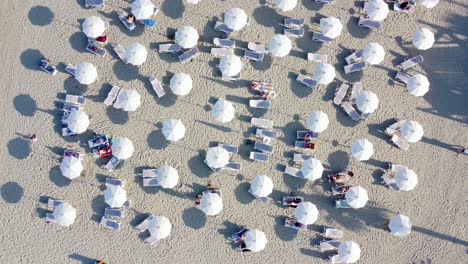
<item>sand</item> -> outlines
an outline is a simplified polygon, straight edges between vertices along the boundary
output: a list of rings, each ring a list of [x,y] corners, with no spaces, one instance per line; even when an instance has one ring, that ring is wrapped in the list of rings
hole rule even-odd
[[[180,0],[154,1],[160,9],[155,29],[127,32],[120,23],[115,12],[130,7],[130,1],[116,1],[102,9],[85,10],[81,1],[39,1],[0,1],[3,9],[0,49],[3,64],[0,74],[3,92],[0,100],[1,138],[1,188],[0,263],[88,263],[97,258],[114,263],[324,263],[329,254],[319,252],[315,246],[321,238],[319,234],[324,226],[339,228],[345,232],[345,239],[356,241],[362,248],[360,263],[463,263],[468,245],[466,198],[466,182],[467,156],[455,154],[451,145],[466,145],[468,141],[467,72],[467,4],[460,0],[443,1],[434,9],[418,8],[412,15],[391,12],[379,32],[358,28],[357,22],[362,2],[336,0],[335,5],[319,5],[310,0],[302,0],[293,12],[279,13],[269,5],[249,0],[224,1],[202,0],[197,6],[187,6]],[[195,61],[185,64],[176,63],[176,55],[160,55],[155,48],[180,26],[190,25],[196,28],[206,44],[221,33],[212,30],[215,21],[230,7],[242,7],[252,19],[249,27],[233,36],[239,47],[245,48],[248,41],[268,42],[274,34],[283,31],[279,24],[284,16],[305,17],[307,34],[294,42],[290,55],[283,58],[267,58],[261,63],[244,62],[241,82],[231,83],[222,81],[215,66],[219,61],[209,54],[210,44],[201,46],[202,53]],[[113,173],[102,168],[103,162],[88,155],[84,158],[85,176],[69,182],[59,172],[60,157],[66,147],[90,153],[85,144],[92,131],[73,138],[64,138],[59,134],[60,109],[65,93],[84,95],[88,100],[84,110],[91,116],[91,129],[115,136],[125,136],[132,140],[137,151]],[[306,115],[313,110],[323,110],[330,118],[329,128],[320,135],[313,155],[322,161],[326,169],[324,176],[333,171],[352,169],[356,174],[351,183],[368,189],[370,200],[364,209],[353,210],[334,209],[329,185],[325,180],[307,182],[283,174],[284,166],[291,163],[295,130],[304,128]],[[305,232],[297,232],[282,225],[285,218],[295,212],[272,202],[263,205],[248,194],[249,181],[258,174],[268,174],[276,186],[270,196],[274,202],[293,191],[316,204],[320,213],[318,221]],[[149,51],[147,63],[137,68],[122,64],[111,51],[104,59],[84,51],[85,38],[79,24],[90,15],[99,15],[110,22],[108,52],[114,44],[128,45],[134,42],[141,42]],[[374,91],[380,99],[379,109],[365,122],[355,123],[332,103],[333,92],[342,81],[363,83],[364,89]],[[105,176],[123,178],[132,203],[118,232],[106,229],[98,223],[105,207],[102,193]],[[279,134],[270,162],[263,164],[250,162],[247,157],[251,147],[244,144],[245,139],[253,136],[253,128],[249,123],[251,115],[272,119]],[[408,72],[427,75],[431,83],[430,91],[423,97],[413,97],[393,79],[397,64],[405,58],[419,54],[424,56],[424,63]],[[421,123],[425,131],[423,139],[405,152],[392,146],[381,132],[394,118],[410,118]],[[311,74],[314,63],[305,60],[307,52],[327,54],[338,72],[334,83],[312,90],[293,81],[298,72]],[[204,152],[216,142],[224,142],[240,146],[240,154],[233,159],[242,163],[241,172],[212,174],[203,163]],[[344,58],[354,49],[359,49],[369,42],[379,42],[388,51],[384,62],[359,73],[343,75]],[[419,184],[412,192],[394,192],[380,184],[379,178],[388,162],[406,165],[419,175]],[[241,255],[225,240],[243,224],[264,231],[269,241],[265,251]],[[146,77],[157,76],[167,86],[171,76],[179,71],[192,75],[195,87],[188,96],[176,98],[171,93],[159,100],[151,88]],[[142,188],[140,172],[144,168],[156,168],[166,164],[174,166],[180,173],[180,186],[172,190]],[[143,237],[134,228],[147,214],[164,215],[174,224],[170,237],[150,246],[142,241]],[[70,228],[45,224],[43,200],[47,197],[64,199],[77,208],[78,217]],[[111,84],[138,90],[142,97],[142,106],[137,112],[129,113],[106,107],[103,102]],[[224,197],[224,209],[217,217],[207,217],[193,204],[192,197],[204,189],[208,179],[220,184]],[[249,82],[258,78],[274,83],[279,94],[268,113],[248,108]],[[333,43],[324,46],[311,40],[311,32],[319,30],[318,20],[322,16],[340,16],[344,24],[343,34]],[[64,72],[64,64],[77,64],[83,61],[92,62],[98,69],[99,79],[87,88]],[[234,121],[223,125],[212,119],[210,108],[217,98],[229,99],[237,105],[238,115]],[[186,137],[177,143],[166,143],[160,129],[160,122],[172,117],[181,119],[187,128]],[[349,157],[352,140],[365,137],[374,143],[375,153],[370,161],[359,162]],[[413,232],[405,238],[394,237],[386,229],[389,219],[397,213],[409,216],[413,224]],[[425,26],[436,33],[436,42],[433,48],[426,51],[415,50],[410,43],[412,31]],[[56,64],[60,72],[53,77],[39,70],[37,64],[43,55]],[[33,146],[24,137],[37,132],[39,140]]]

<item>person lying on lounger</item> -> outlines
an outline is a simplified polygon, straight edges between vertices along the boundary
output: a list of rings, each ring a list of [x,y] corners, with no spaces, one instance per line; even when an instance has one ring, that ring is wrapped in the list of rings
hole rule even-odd
[[[309,140],[306,140],[306,142],[304,146],[304,148],[309,149],[313,149],[311,150],[315,149],[315,143],[313,143]]]
[[[288,223],[294,225],[296,227],[300,228],[304,227],[304,224],[301,223],[296,220],[292,219],[290,219]]]
[[[355,174],[351,171],[344,171],[342,172],[333,174],[330,176],[330,180],[332,183],[334,185],[338,183],[341,183],[347,179],[347,178],[355,176],[353,175]]]
[[[127,21],[129,24],[133,24],[135,20],[135,16],[131,14],[130,13],[127,17]]]
[[[196,194],[195,200],[194,200],[196,205],[200,205],[201,200],[203,195],[201,193],[197,195]]]
[[[286,204],[287,203],[289,207],[296,208],[298,204],[302,202],[302,200],[298,198],[294,197],[295,198],[289,198],[286,200]]]
[[[97,148],[97,152],[99,155],[99,156],[103,157],[107,157],[112,155],[112,151],[111,147],[109,143],[106,143],[104,146],[100,147]]]
[[[338,194],[336,194],[335,197],[337,199],[345,199],[345,195],[348,190],[349,190],[350,186],[343,186],[341,187],[337,187],[336,191],[340,193]]]

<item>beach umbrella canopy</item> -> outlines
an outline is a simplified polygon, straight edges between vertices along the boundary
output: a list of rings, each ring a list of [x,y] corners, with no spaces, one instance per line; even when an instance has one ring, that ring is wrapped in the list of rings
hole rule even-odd
[[[118,96],[113,106],[116,108],[120,109],[120,108],[125,111],[136,111],[140,105],[141,103],[141,97],[139,93],[135,90],[124,90],[119,92]]]
[[[265,233],[259,230],[255,229],[254,230],[250,230],[246,232],[244,240],[247,249],[251,250],[253,252],[258,252],[264,249],[267,243],[267,239]]]
[[[372,113],[378,108],[379,100],[376,94],[370,91],[361,91],[356,97],[356,104],[358,109],[363,113]]]
[[[224,22],[226,26],[235,31],[241,30],[244,26],[246,26],[248,22],[248,18],[244,10],[243,10],[239,8],[232,8],[228,10],[227,10],[224,15]]]
[[[338,255],[339,260],[345,263],[354,263],[358,261],[360,257],[361,250],[358,244],[353,241],[344,241],[339,245],[338,250]]]
[[[400,128],[401,137],[407,141],[407,142],[414,143],[418,142],[422,137],[424,133],[423,128],[418,122],[414,121],[408,120],[403,125],[401,129]]]
[[[324,168],[320,160],[314,158],[310,158],[303,161],[300,171],[301,170],[302,173],[304,178],[308,179],[313,181],[318,179],[321,178],[324,170]]]
[[[83,167],[82,163],[80,159],[73,156],[67,156],[66,158],[65,156],[61,163],[60,168],[62,175],[70,179],[72,179],[76,178],[80,176],[82,171],[83,171]]]
[[[175,36],[176,43],[180,45],[182,48],[187,49],[191,48],[197,45],[197,44],[199,37],[198,33],[196,29],[190,26],[183,26],[176,31]]]
[[[322,132],[328,127],[329,121],[327,114],[321,111],[314,111],[310,113],[309,114],[306,120],[306,124],[308,129],[314,132],[320,133]]]
[[[385,51],[383,47],[380,44],[376,43],[368,43],[364,48],[363,55],[365,62],[366,62],[372,65],[376,65],[380,63],[384,60],[385,55]]]
[[[367,11],[367,16],[368,16],[370,20],[377,21],[381,21],[385,19],[388,15],[389,11],[388,5],[382,0],[370,0],[370,1],[366,3],[365,7]]]
[[[155,12],[155,7],[153,3],[149,0],[135,0],[131,5],[131,12],[138,20],[149,19]]]
[[[223,208],[223,204],[221,196],[220,197],[217,193],[205,192],[204,192],[200,202],[200,207],[203,212],[207,215],[211,215],[211,216],[219,214]]]
[[[295,212],[295,216],[298,222],[307,225],[313,224],[318,218],[319,213],[317,208],[313,203],[309,202],[302,202],[296,207]]]
[[[367,191],[363,188],[359,186],[354,186],[349,188],[345,195],[347,204],[351,207],[354,208],[360,208],[364,207],[368,200],[368,195]]]
[[[79,83],[86,85],[88,85],[92,83],[96,80],[97,76],[97,70],[95,66],[91,63],[87,62],[82,62],[76,66],[75,77],[76,81],[77,79]]]
[[[177,73],[173,75],[173,76],[170,80],[170,87],[173,93],[180,96],[187,95],[192,89],[192,81],[191,77],[187,74],[183,73]]]
[[[53,216],[56,223],[63,226],[68,226],[74,223],[74,222],[76,218],[76,209],[69,204],[64,202],[55,207],[53,212]]]
[[[178,183],[179,178],[178,171],[174,168],[170,166],[166,165],[157,170],[156,177],[157,184],[163,188],[171,188],[175,187]]]
[[[268,51],[270,52],[272,56],[279,57],[283,57],[289,54],[290,51],[292,47],[292,44],[290,39],[284,35],[280,34],[276,34],[271,40],[268,44]]]
[[[89,125],[90,121],[89,122],[89,117],[85,112],[80,110],[72,109],[72,110],[67,117],[66,120],[67,125],[70,130],[75,133],[78,134],[82,133],[86,131]]]
[[[410,93],[415,96],[423,96],[427,93],[429,89],[430,83],[427,78],[423,75],[419,74],[415,74],[409,78],[407,85],[407,88]]]
[[[230,102],[226,100],[222,99],[219,99],[215,104],[213,108],[213,117],[218,121],[222,123],[225,123],[230,121],[234,118],[235,114],[235,109],[234,105]]]
[[[105,30],[105,25],[104,21],[100,18],[95,16],[91,16],[91,17],[86,18],[82,25],[82,29],[86,36],[92,38],[96,38],[103,35],[103,34]]]
[[[413,33],[412,40],[413,44],[417,49],[422,50],[426,50],[432,47],[435,41],[435,38],[433,32],[426,28],[420,28]]]
[[[355,140],[352,144],[351,147],[352,156],[361,161],[368,160],[370,159],[374,152],[373,144],[365,138]]]
[[[410,221],[409,217],[408,217],[404,215],[398,214],[391,219],[389,224],[388,226],[390,230],[393,235],[403,237],[407,235],[411,232],[412,225]]]
[[[205,161],[208,165],[209,166],[213,168],[221,168],[228,164],[229,162],[230,157],[228,152],[224,148],[218,147],[211,147],[207,152]]]
[[[113,156],[121,160],[123,160],[127,159],[131,157],[134,151],[134,146],[132,142],[132,141],[127,138],[125,138],[119,137],[112,140],[111,147]]]
[[[432,8],[436,6],[439,2],[439,0],[418,0],[419,4],[427,8]]]
[[[127,194],[125,190],[120,186],[116,185],[109,185],[105,191],[104,192],[104,197],[105,201],[110,207],[115,208],[122,207],[123,205],[127,200]]]
[[[257,175],[251,182],[250,191],[254,194],[259,197],[266,197],[273,192],[273,183],[272,181],[268,176],[264,175]]]
[[[164,216],[153,216],[149,221],[148,226],[148,230],[150,233],[151,237],[156,237],[156,239],[163,239],[169,236],[171,232],[172,226],[172,225],[169,220],[169,219]]]
[[[328,84],[332,82],[336,76],[334,67],[331,65],[327,63],[320,63],[315,66],[313,70],[313,79],[319,83],[322,84]]]
[[[275,5],[282,11],[289,11],[293,10],[296,6],[298,1],[296,0],[275,0]]]
[[[181,120],[171,118],[171,119],[167,120],[163,123],[162,132],[165,137],[167,140],[176,142],[177,141],[184,137],[186,130],[186,129]]]
[[[416,173],[412,170],[405,167],[397,171],[394,177],[395,183],[398,187],[400,189],[404,191],[409,191],[413,190],[416,186],[418,182],[418,179]]]
[[[131,43],[125,50],[125,56],[127,63],[129,63],[136,66],[141,65],[146,61],[147,57],[147,52],[146,48],[141,44],[139,43]]]
[[[187,0],[187,3],[195,5],[196,4],[200,2],[202,0]]]
[[[238,56],[231,54],[221,58],[219,66],[220,69],[223,74],[229,76],[234,76],[238,75],[241,71],[242,65],[241,59]]]
[[[337,37],[341,34],[343,27],[340,19],[339,19],[335,17],[326,17],[328,18],[324,18],[320,19],[320,25],[321,33],[325,36],[333,39]]]

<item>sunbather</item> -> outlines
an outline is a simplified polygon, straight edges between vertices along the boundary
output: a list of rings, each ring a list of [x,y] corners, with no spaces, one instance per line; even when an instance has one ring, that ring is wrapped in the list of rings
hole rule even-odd
[[[309,149],[313,149],[311,150],[315,149],[315,143],[313,143],[309,140],[306,140],[306,142],[304,146],[304,148]]]
[[[292,219],[290,219],[288,223],[294,225],[296,227],[300,228],[304,227],[304,224],[301,223],[296,220]]]
[[[298,198],[290,198],[286,200],[287,203],[289,207],[296,208],[298,205],[302,200]]]
[[[241,242],[238,248],[236,249],[239,251],[243,252],[247,252],[252,251],[248,249],[247,250],[245,242],[241,241]]]
[[[35,134],[31,135],[30,139],[32,143],[36,142],[37,140],[37,136],[38,135]]]
[[[41,58],[40,65],[40,66],[45,67],[50,64],[50,62],[47,58],[43,58],[42,60]]]
[[[345,195],[348,190],[349,190],[351,186],[340,186],[342,187],[338,187],[337,186],[336,191],[340,193],[338,194],[336,194],[335,197],[337,199],[345,199]]]
[[[129,14],[126,18],[128,23],[131,24],[133,24],[135,20],[135,16],[131,14]]]
[[[313,135],[313,132],[309,130],[309,131],[306,132],[304,136],[305,141],[306,140],[308,140],[312,139]]]
[[[100,157],[108,157],[112,155],[112,151],[111,147],[109,143],[106,143],[104,146],[100,147],[97,148],[97,153],[98,153]]]
[[[260,92],[262,92],[269,91],[273,89],[272,85],[267,83],[263,82],[252,81],[251,86],[251,88]]]
[[[195,203],[196,205],[200,205],[200,204],[203,194],[199,193],[201,194],[196,195],[195,199]]]

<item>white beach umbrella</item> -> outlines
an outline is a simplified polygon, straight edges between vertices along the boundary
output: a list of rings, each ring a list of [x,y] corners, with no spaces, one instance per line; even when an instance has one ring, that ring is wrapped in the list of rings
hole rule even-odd
[[[275,5],[282,11],[289,11],[293,10],[296,6],[298,1],[296,0],[275,0]]]
[[[235,114],[235,108],[233,104],[229,101],[223,99],[219,99],[215,104],[213,108],[213,117],[218,121],[224,123],[231,121],[234,118]]]
[[[363,113],[372,113],[378,108],[379,100],[376,94],[370,91],[361,91],[356,97],[356,104],[358,109]]]
[[[310,158],[303,161],[300,171],[301,170],[302,173],[304,178],[308,179],[313,181],[321,178],[324,170],[324,168],[320,160],[314,158]]]
[[[383,47],[380,44],[376,43],[368,43],[364,48],[363,55],[365,62],[366,62],[372,65],[376,65],[380,63],[384,60],[385,55],[385,51]]]
[[[191,48],[197,45],[197,44],[199,37],[198,33],[196,29],[190,26],[183,26],[176,31],[175,36],[176,43],[180,45],[182,48],[187,49]]]
[[[338,250],[338,256],[339,260],[345,263],[354,263],[358,261],[360,257],[361,250],[358,244],[353,241],[344,241],[339,245]]]
[[[132,142],[132,141],[127,138],[116,138],[112,140],[112,144],[111,147],[113,156],[121,160],[123,160],[127,159],[131,157],[134,151],[134,146]]]
[[[96,80],[97,76],[97,70],[95,66],[91,63],[87,62],[82,62],[76,66],[75,77],[76,81],[77,79],[79,83],[86,85],[88,85],[92,83]]]
[[[187,0],[187,3],[192,4],[194,5],[199,3],[201,0]]]
[[[145,47],[142,44],[138,43],[131,43],[125,50],[125,57],[127,62],[131,64],[136,66],[141,65],[146,61],[147,57],[147,51]]]
[[[135,90],[124,90],[119,92],[118,96],[113,106],[116,108],[120,109],[120,108],[125,111],[136,111],[140,105],[141,103],[141,97],[139,93]]]
[[[317,208],[313,203],[309,202],[301,202],[297,207],[295,210],[295,216],[298,222],[307,225],[313,224],[318,218],[319,213]]]
[[[80,110],[72,109],[72,110],[67,117],[66,120],[67,125],[70,130],[75,133],[78,134],[85,132],[90,124],[89,117],[85,112]]]
[[[105,25],[104,21],[100,18],[95,16],[92,16],[85,19],[82,25],[82,29],[86,36],[92,38],[96,38],[103,35],[103,34],[105,30]]]
[[[266,247],[267,241],[267,239],[265,233],[259,230],[255,229],[254,230],[250,230],[246,232],[244,240],[247,249],[251,250],[253,252],[258,252],[262,250]]]
[[[211,215],[211,216],[219,214],[223,208],[223,204],[221,196],[220,197],[217,193],[205,192],[204,191],[202,198],[200,202],[200,207],[203,212],[207,215]]]
[[[171,188],[175,187],[178,183],[179,178],[178,171],[174,168],[170,166],[166,165],[157,170],[156,176],[156,180],[158,185],[164,188]]]
[[[155,12],[155,7],[153,3],[149,0],[135,0],[131,5],[131,13],[137,18],[135,19],[141,20],[150,18]]]
[[[192,89],[192,81],[191,77],[187,74],[183,73],[177,73],[173,75],[173,76],[170,80],[170,87],[173,93],[180,96],[187,95]]]
[[[292,47],[292,44],[290,39],[284,35],[280,34],[276,34],[271,40],[268,44],[268,50],[271,54],[272,56],[279,57],[283,57],[289,54],[290,51]]]
[[[83,167],[82,163],[80,159],[73,156],[66,156],[68,157],[64,157],[61,163],[60,168],[62,175],[70,179],[72,179],[76,178],[80,176],[82,171],[83,171]]]
[[[271,178],[265,175],[257,175],[251,182],[250,191],[254,194],[259,197],[266,197],[273,192],[273,186],[274,188]]]
[[[162,132],[166,139],[170,141],[174,141],[175,142],[181,139],[185,136],[186,129],[181,120],[171,118],[163,122]]]
[[[56,223],[63,226],[68,226],[74,223],[74,222],[76,218],[76,209],[72,206],[69,204],[64,202],[55,207],[53,212],[53,216]]]
[[[404,215],[398,214],[391,219],[389,224],[388,226],[390,230],[393,235],[403,237],[409,234],[410,234],[412,226],[409,217]]]
[[[417,49],[422,50],[426,50],[432,47],[435,41],[435,38],[433,32],[426,28],[420,28],[413,33],[412,40],[413,44]]]
[[[370,1],[365,3],[367,4],[365,5],[369,19],[375,21],[381,21],[385,19],[388,15],[389,11],[388,5],[382,0],[370,0]]]
[[[241,71],[242,67],[242,63],[240,58],[235,55],[231,54],[221,58],[219,66],[220,69],[223,74],[229,76],[234,76],[238,75]]]
[[[122,207],[123,205],[127,200],[127,195],[126,190],[124,190],[121,186],[115,185],[109,185],[105,191],[104,192],[104,197],[105,201],[110,207],[115,208]]]
[[[432,8],[436,6],[439,2],[439,0],[418,0],[419,4],[427,8]]]
[[[327,63],[320,63],[315,66],[313,70],[313,79],[319,83],[322,84],[327,84],[331,83],[334,79],[336,75],[335,70],[333,66]]]
[[[427,78],[423,75],[419,74],[415,74],[409,78],[407,85],[407,88],[410,93],[415,96],[423,96],[427,93],[429,89],[430,83]]]
[[[306,125],[308,129],[314,132],[320,133],[322,132],[328,127],[329,123],[329,119],[327,114],[321,111],[314,111],[310,113],[309,114],[306,120]]]
[[[248,18],[244,10],[243,10],[239,8],[232,8],[228,10],[227,10],[224,15],[224,22],[226,26],[235,31],[241,30],[244,26],[246,26],[248,22]]]
[[[343,27],[340,19],[339,19],[335,17],[326,17],[328,18],[324,18],[320,19],[320,30],[323,35],[329,38],[333,39],[337,37],[341,34]]]
[[[365,138],[355,140],[352,144],[351,147],[352,156],[361,161],[368,160],[370,159],[374,152],[373,144]]]
[[[401,137],[407,141],[407,142],[414,143],[418,142],[422,137],[424,133],[423,128],[418,122],[414,121],[408,120],[403,125],[401,129],[400,128]]]
[[[163,239],[169,236],[171,232],[172,228],[172,224],[170,223],[169,219],[164,216],[155,216],[150,219],[150,220],[148,224],[148,230],[151,236],[152,237],[156,237],[156,239]]]
[[[359,186],[354,186],[349,188],[345,195],[347,204],[351,207],[354,208],[360,208],[364,207],[368,200],[368,195],[367,191],[363,188]]]
[[[418,182],[417,174],[412,170],[405,167],[397,171],[394,177],[395,183],[398,187],[400,189],[404,191],[409,191],[413,190],[416,186]]]
[[[208,165],[209,166],[213,168],[221,168],[228,164],[229,162],[230,157],[228,152],[224,148],[218,147],[212,147],[207,151],[206,158],[205,160]]]

